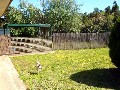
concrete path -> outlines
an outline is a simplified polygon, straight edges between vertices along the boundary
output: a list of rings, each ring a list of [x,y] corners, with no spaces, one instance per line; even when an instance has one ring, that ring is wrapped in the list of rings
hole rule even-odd
[[[7,56],[0,56],[0,90],[26,90],[26,87],[21,79],[20,79],[18,74],[11,61],[9,57]]]

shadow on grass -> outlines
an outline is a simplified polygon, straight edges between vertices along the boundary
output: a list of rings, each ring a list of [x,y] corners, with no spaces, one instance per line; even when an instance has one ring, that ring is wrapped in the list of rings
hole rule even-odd
[[[119,70],[115,68],[111,68],[109,69],[96,69],[90,70],[79,72],[76,73],[71,75],[70,79],[77,82],[78,83],[86,84],[87,85],[96,87],[101,88],[106,88],[111,89],[120,90],[120,70]]]

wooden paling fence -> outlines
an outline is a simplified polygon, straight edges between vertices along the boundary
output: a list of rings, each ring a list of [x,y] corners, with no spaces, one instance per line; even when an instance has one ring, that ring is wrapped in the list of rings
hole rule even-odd
[[[107,47],[109,39],[110,32],[107,32],[103,33],[53,33],[53,50],[64,50],[77,49],[92,48],[96,48]]]

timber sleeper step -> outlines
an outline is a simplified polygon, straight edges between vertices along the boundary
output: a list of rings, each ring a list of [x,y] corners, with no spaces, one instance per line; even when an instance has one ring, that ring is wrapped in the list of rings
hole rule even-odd
[[[53,48],[52,47],[52,41],[38,38],[33,38],[19,37],[11,37],[11,41],[24,42],[28,43],[32,43],[44,46],[49,47]]]
[[[24,47],[14,46],[12,46],[12,48],[14,51],[18,51],[27,53],[31,53],[32,51],[32,50]]]
[[[52,49],[51,48],[39,45],[30,43],[18,42],[12,41],[11,44],[12,42],[12,46],[20,46],[33,49],[37,50],[41,52],[46,51],[51,51]]]

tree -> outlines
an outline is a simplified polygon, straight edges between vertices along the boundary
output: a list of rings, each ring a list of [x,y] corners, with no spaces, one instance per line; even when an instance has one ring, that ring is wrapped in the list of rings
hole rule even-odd
[[[110,15],[111,11],[111,10],[110,6],[109,6],[105,8],[105,14]]]
[[[7,19],[8,22],[14,24],[35,24],[44,23],[44,19],[42,18],[44,18],[42,13],[41,10],[35,7],[31,4],[26,2],[27,1],[21,0],[20,0],[20,4],[19,4],[18,8],[12,7],[10,6],[7,11],[5,15]],[[28,27],[24,28],[11,28],[11,36],[22,36],[26,37],[24,36],[28,37],[35,36],[38,34],[38,29],[37,29],[33,27]]]
[[[87,32],[85,33],[89,32],[93,33],[100,32],[104,32],[111,31],[114,25],[114,21],[113,23],[114,17],[114,12],[112,12],[112,10],[109,5],[108,7],[106,7],[104,11],[97,9],[99,8],[94,8],[94,11],[88,14],[84,13],[86,14],[82,14],[82,23],[83,21],[82,25],[81,32]],[[117,11],[119,12],[118,9]]]
[[[119,6],[117,5],[116,1],[113,3],[112,12],[114,15],[114,26],[112,31],[110,35],[109,42],[109,47],[110,51],[109,49],[109,55],[113,64],[117,67],[118,67],[119,70],[120,68],[120,16],[119,11],[120,13],[119,9]]]
[[[46,23],[52,24],[51,25],[53,29],[53,30],[58,31],[64,31],[68,32],[73,31],[80,31],[81,23],[81,17],[79,11],[79,6],[77,5],[76,4],[74,0],[40,0],[42,1],[43,11],[44,14],[47,19]]]
[[[112,12],[119,12],[119,6],[118,6],[116,1],[114,1],[113,4],[112,8]]]
[[[104,26],[105,30],[110,31],[111,31],[114,25],[113,21],[114,17],[112,14],[112,10],[111,10],[110,6],[109,6],[105,8],[105,21]]]
[[[105,24],[104,19],[105,21],[105,17],[102,10],[100,13],[100,10],[97,8],[95,8],[93,12],[89,13],[88,15],[84,14],[82,15],[82,19],[83,23],[81,32],[85,32],[88,33],[86,32],[94,33],[99,32],[103,32],[104,28],[103,30],[104,26],[104,22]]]
[[[115,25],[111,33],[109,41],[109,46],[110,52],[109,50],[109,55],[113,64],[120,69],[120,16],[116,21]]]
[[[113,4],[112,9],[112,13],[114,13],[114,23],[116,23],[116,20],[120,14],[119,10],[119,6],[118,6],[116,1],[114,1]]]

